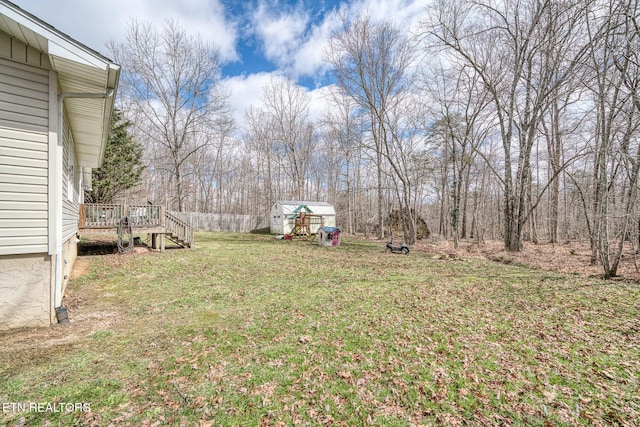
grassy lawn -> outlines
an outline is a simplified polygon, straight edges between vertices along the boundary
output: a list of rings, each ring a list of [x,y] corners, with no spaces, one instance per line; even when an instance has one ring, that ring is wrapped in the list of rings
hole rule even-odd
[[[475,260],[439,260],[425,253],[411,252],[408,256],[384,254],[384,246],[347,238],[339,248],[323,248],[300,241],[279,241],[270,236],[242,234],[197,233],[195,249],[154,254],[111,255],[93,258],[89,273],[69,283],[71,325],[53,327],[57,341],[51,345],[4,346],[0,353],[0,402],[80,402],[89,404],[91,412],[10,412],[0,413],[0,424],[55,425],[360,425],[406,426],[411,425],[636,425],[640,416],[640,285],[595,280]]]

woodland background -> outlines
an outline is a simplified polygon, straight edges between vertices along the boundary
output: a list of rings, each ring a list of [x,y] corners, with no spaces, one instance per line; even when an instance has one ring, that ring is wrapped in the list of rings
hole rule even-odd
[[[222,82],[217,48],[187,34],[176,21],[167,21],[161,29],[144,22],[130,22],[125,42],[108,45],[114,60],[123,66],[118,98],[119,122],[128,131],[125,140],[139,147],[137,177],[106,198],[94,197],[95,201],[125,200],[161,204],[175,211],[266,216],[275,200],[322,200],[336,205],[339,226],[345,231],[383,237],[390,232],[387,222],[390,212],[400,213],[399,228],[407,244],[415,243],[418,219],[425,219],[432,233],[451,240],[456,248],[460,239],[501,240],[508,251],[519,252],[525,243],[587,241],[591,250],[591,262],[600,264],[605,277],[615,276],[625,244],[635,251],[640,242],[638,195],[640,164],[640,20],[637,0],[505,0],[453,1],[437,0],[425,11],[418,27],[410,30],[363,16],[344,20],[322,52],[333,83],[327,90],[326,109],[319,117],[311,117],[307,90],[286,76],[272,79],[262,90],[262,105],[247,110],[244,123],[234,122],[229,106],[230,93]]]

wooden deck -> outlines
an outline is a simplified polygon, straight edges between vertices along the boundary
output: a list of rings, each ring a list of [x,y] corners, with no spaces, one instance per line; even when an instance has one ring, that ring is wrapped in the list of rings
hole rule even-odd
[[[104,204],[81,204],[79,215],[79,229],[81,233],[88,233],[117,232],[121,219],[127,217],[133,229],[134,234],[148,234],[149,245],[154,249],[164,250],[166,238],[185,248],[191,248],[193,243],[193,227],[189,224],[167,211],[162,206],[154,205],[134,205]]]

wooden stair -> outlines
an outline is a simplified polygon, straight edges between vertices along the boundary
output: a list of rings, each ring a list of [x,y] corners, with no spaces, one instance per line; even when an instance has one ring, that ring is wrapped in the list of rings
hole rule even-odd
[[[192,248],[194,231],[192,226],[175,215],[165,210],[165,236],[173,242],[184,248]]]

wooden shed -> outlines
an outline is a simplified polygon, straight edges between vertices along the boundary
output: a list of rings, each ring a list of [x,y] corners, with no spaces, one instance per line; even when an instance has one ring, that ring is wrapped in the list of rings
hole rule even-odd
[[[326,202],[310,201],[278,201],[272,206],[270,214],[270,222],[271,220],[270,230],[272,234],[287,234],[291,233],[295,226],[295,219],[301,211],[312,214],[310,228],[311,234],[316,234],[321,224],[336,227],[336,213],[333,205]]]
[[[0,328],[46,326],[56,322],[56,308],[60,308],[65,286],[77,253],[78,209],[83,197],[83,188],[91,183],[91,170],[101,165],[108,135],[115,94],[119,82],[120,66],[8,1],[0,0],[0,152]]]

